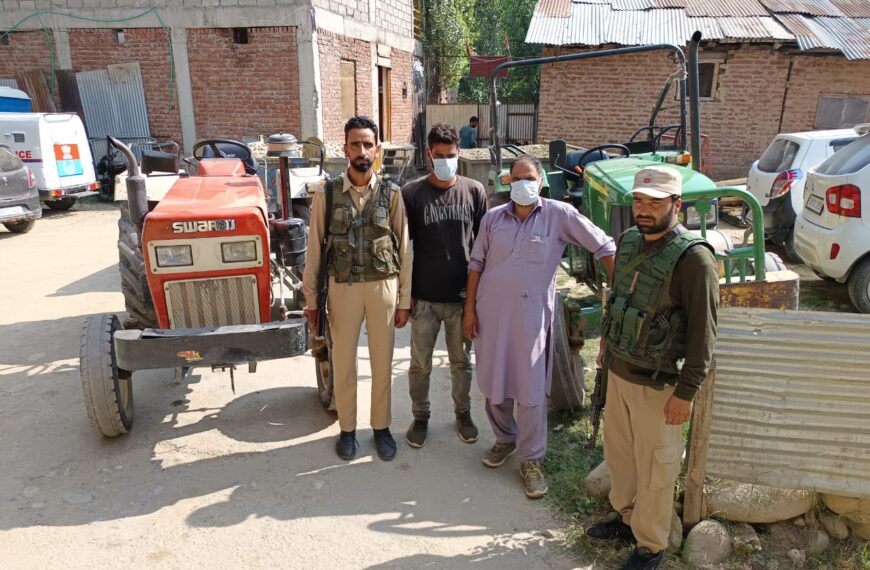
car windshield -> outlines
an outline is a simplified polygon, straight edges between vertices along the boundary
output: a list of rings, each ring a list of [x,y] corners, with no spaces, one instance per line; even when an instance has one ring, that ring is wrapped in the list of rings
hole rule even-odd
[[[779,138],[773,141],[767,148],[761,157],[758,163],[758,169],[763,172],[774,173],[778,173],[789,169],[792,165],[796,155],[801,146],[798,143],[787,139]]]
[[[817,168],[817,172],[821,174],[832,175],[845,175],[854,173],[870,165],[870,134],[860,137],[831,156],[823,162]]]
[[[19,158],[12,152],[4,148],[0,148],[0,172],[12,172],[23,168],[23,165]]]

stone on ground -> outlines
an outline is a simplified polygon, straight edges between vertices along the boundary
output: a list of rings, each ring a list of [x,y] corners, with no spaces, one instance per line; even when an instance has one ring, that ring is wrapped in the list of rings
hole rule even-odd
[[[731,538],[725,526],[720,522],[708,519],[701,522],[690,531],[683,546],[682,558],[686,563],[695,566],[718,564],[727,559],[731,553]]]
[[[722,481],[717,487],[707,492],[708,511],[714,516],[734,521],[752,523],[769,523],[793,519],[809,511],[813,505],[814,495],[809,491],[776,488],[735,482]]]
[[[681,518],[675,510],[672,517],[669,539],[669,545],[668,550],[675,552],[679,549],[683,541],[683,530]]]
[[[740,523],[731,528],[731,542],[733,550],[738,553],[748,555],[761,551],[761,543],[758,535],[753,527],[746,523]]]
[[[833,512],[844,516],[856,523],[863,524],[870,524],[870,497],[862,498],[857,498],[826,494],[822,494],[822,499],[825,505]]]
[[[814,555],[820,554],[826,550],[830,543],[830,537],[824,529],[819,529],[815,534],[809,543],[806,550],[809,554]]]
[[[839,540],[844,540],[848,538],[849,534],[849,529],[845,521],[842,517],[828,513],[823,513],[820,518],[821,525],[831,538]]]
[[[606,463],[603,460],[597,467],[588,474],[584,481],[584,487],[587,494],[595,498],[604,499],[608,497],[611,487],[611,482]]]

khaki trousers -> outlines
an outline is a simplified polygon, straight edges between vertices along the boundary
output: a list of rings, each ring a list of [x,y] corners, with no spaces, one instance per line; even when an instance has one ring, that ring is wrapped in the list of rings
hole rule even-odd
[[[388,428],[391,422],[391,385],[392,365],[395,335],[394,323],[397,301],[398,282],[396,277],[377,281],[348,283],[337,283],[330,277],[328,295],[328,316],[333,345],[332,359],[334,382],[334,398],[341,431],[352,431],[356,429],[357,415],[357,353],[362,323],[365,319],[371,369],[371,425],[373,429]]]
[[[639,547],[644,547],[655,553],[667,549],[671,522],[673,514],[674,486],[680,470],[683,445],[681,426],[666,425],[664,408],[675,387],[669,386],[662,390],[631,383],[609,372],[604,419],[604,453],[612,484],[609,498],[613,508],[622,515],[623,522],[631,526]]]

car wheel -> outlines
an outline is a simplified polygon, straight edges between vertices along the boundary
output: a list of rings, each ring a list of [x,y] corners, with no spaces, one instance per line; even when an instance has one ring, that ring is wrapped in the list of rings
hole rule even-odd
[[[797,251],[795,245],[795,235],[794,228],[792,228],[784,240],[783,245],[785,252],[790,261],[795,263],[804,264],[804,260],[800,256]]]
[[[70,209],[75,203],[77,199],[76,197],[71,197],[67,196],[56,200],[46,202],[46,205],[51,209],[57,211],[65,211]]]
[[[855,307],[862,313],[870,313],[870,258],[864,258],[852,272],[848,280],[848,288],[850,297]]]
[[[22,220],[24,221],[12,222],[8,222],[3,224],[9,232],[21,234],[26,233],[32,230],[35,224],[35,220]]]

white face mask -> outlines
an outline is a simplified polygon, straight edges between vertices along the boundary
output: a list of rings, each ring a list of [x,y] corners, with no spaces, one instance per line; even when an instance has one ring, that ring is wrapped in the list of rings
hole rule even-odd
[[[458,168],[458,157],[452,158],[437,158],[433,159],[434,173],[437,179],[445,182],[452,180],[456,173]]]
[[[511,200],[521,206],[527,206],[535,203],[538,199],[540,193],[539,182],[534,180],[518,180],[511,183]]]

